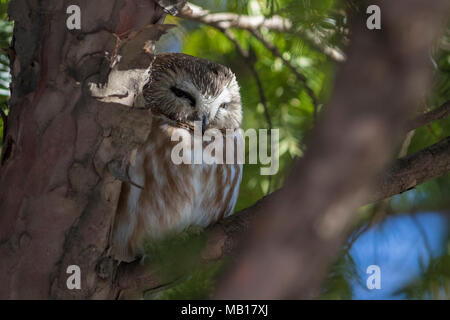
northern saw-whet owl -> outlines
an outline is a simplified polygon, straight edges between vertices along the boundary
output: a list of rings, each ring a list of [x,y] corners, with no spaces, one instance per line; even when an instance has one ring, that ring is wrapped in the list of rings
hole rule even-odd
[[[143,245],[145,240],[159,239],[170,232],[181,231],[191,226],[206,227],[220,219],[232,214],[237,198],[242,175],[242,165],[235,162],[231,164],[204,164],[175,164],[171,158],[172,149],[179,142],[170,140],[174,133],[188,135],[189,139],[194,139],[194,122],[201,124],[203,133],[208,129],[216,129],[223,132],[227,129],[235,130],[239,135],[242,116],[241,100],[238,86],[235,76],[229,68],[216,63],[179,53],[166,53],[156,55],[150,69],[150,77],[143,89],[143,96],[152,118],[151,131],[146,141],[137,152],[135,161],[128,169],[129,180],[133,183],[123,182],[114,224],[112,245],[114,258],[123,261],[132,261],[143,254]],[[224,156],[226,144],[224,140]]]

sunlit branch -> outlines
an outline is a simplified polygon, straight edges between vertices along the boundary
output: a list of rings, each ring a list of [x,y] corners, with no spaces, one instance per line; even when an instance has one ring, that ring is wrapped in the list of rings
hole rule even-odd
[[[223,30],[232,28],[248,30],[249,31],[259,30],[266,27],[269,31],[288,33],[294,33],[300,36],[315,48],[326,55],[331,59],[337,62],[341,62],[345,60],[345,55],[339,49],[331,47],[323,41],[320,35],[310,30],[305,30],[299,26],[295,26],[290,20],[281,17],[277,15],[267,18],[263,16],[255,16],[241,15],[233,13],[211,13],[201,7],[188,2],[187,4],[181,11],[178,16],[185,19],[198,22],[218,28]]]

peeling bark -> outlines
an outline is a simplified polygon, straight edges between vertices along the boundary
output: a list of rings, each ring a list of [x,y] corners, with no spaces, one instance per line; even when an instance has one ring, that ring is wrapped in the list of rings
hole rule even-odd
[[[89,87],[107,89],[113,82],[114,72],[123,72],[144,74],[152,59],[152,43],[169,27],[160,25],[165,17],[165,11],[152,0],[122,0],[78,1],[82,14],[82,30],[69,31],[66,27],[66,8],[73,3],[69,1],[32,1],[14,0],[10,3],[9,15],[15,22],[14,37],[11,49],[15,52],[15,59],[11,61],[12,81],[11,112],[8,120],[7,144],[0,173],[0,281],[0,298],[40,299],[53,298],[114,298],[116,264],[108,259],[108,240],[121,183],[110,170],[112,162],[122,169],[126,166],[132,151],[145,141],[150,127],[148,111],[129,103],[142,83],[131,80],[122,84],[122,91],[114,89],[110,93],[117,99],[93,99]],[[66,270],[69,265],[80,265],[82,276],[81,290],[68,290],[66,284],[67,277]]]

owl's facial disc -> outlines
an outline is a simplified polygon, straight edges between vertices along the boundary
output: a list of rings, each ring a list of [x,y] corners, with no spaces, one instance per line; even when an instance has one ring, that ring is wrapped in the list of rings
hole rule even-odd
[[[209,128],[222,129],[236,129],[240,127],[242,116],[239,88],[234,75],[229,68],[213,62],[178,53],[166,53],[157,55],[152,65],[151,75],[149,81],[144,87],[144,96],[150,108],[165,116],[170,121],[185,124],[192,128],[195,121],[201,121],[204,130]]]
[[[174,105],[178,105],[177,109],[182,110],[184,115],[185,119],[181,118],[177,119],[178,121],[182,121],[186,122],[193,127],[195,121],[202,123],[202,132],[204,133],[209,123],[209,112],[208,108],[204,108],[205,102],[206,102],[201,92],[188,80],[181,81],[183,82],[172,84],[169,89],[174,100]]]
[[[241,120],[241,109],[239,92],[233,92],[233,85],[237,86],[236,81],[231,82],[231,89],[227,85],[217,94],[213,96],[202,93],[188,78],[171,85],[169,89],[171,95],[174,100],[173,102],[179,112],[178,115],[185,115],[185,119],[180,118],[176,120],[185,122],[191,126],[197,121],[202,124],[202,132],[209,128],[226,129],[238,128]],[[230,123],[230,119],[235,120]]]

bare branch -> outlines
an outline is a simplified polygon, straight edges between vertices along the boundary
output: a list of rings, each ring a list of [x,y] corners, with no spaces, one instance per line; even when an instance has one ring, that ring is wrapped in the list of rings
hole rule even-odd
[[[288,32],[292,31],[292,22],[286,19],[276,15],[269,18],[262,16],[253,16],[241,15],[233,13],[210,13],[210,11],[188,2],[187,4],[178,15],[179,17],[199,22],[224,29],[236,28],[249,30],[250,29],[257,29],[264,27],[270,30],[278,32]]]
[[[441,176],[450,171],[450,137],[448,137],[425,149],[413,154],[397,160],[385,173],[378,178],[374,191],[368,198],[369,202],[374,202],[403,192],[411,189],[431,179]]]
[[[293,26],[293,23],[289,20],[276,15],[269,18],[262,16],[253,16],[241,15],[233,13],[211,13],[201,7],[188,2],[178,15],[179,17],[212,26],[222,30],[233,28],[246,30],[250,31],[255,30],[259,30],[263,27],[275,32],[292,33],[298,34],[311,44],[315,48],[323,53],[336,62],[341,62],[345,60],[345,55],[338,49],[331,47],[323,41],[321,36],[312,31],[303,29],[297,26]]]
[[[450,101],[447,101],[441,106],[418,117],[413,121],[412,121],[408,127],[408,130],[413,130],[428,124],[434,121],[442,119],[446,117],[450,114]]]
[[[425,182],[450,172],[450,136],[435,144],[406,157],[395,160],[393,164],[381,175],[373,189],[375,191],[368,198],[367,203],[376,202],[407,191]],[[208,251],[217,252],[212,256],[215,258],[231,254],[237,242],[237,236],[248,228],[250,220],[255,216],[256,209],[262,207],[273,198],[274,194],[281,191],[277,191],[265,197],[250,207],[237,213],[230,217],[221,221],[215,226],[211,227],[210,233],[215,233],[216,240],[209,243],[209,247],[204,250]],[[217,235],[218,231],[216,229],[222,230],[226,238],[221,240]],[[222,243],[222,251],[217,250],[218,243]],[[433,163],[432,167],[429,163]]]

